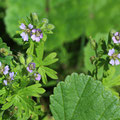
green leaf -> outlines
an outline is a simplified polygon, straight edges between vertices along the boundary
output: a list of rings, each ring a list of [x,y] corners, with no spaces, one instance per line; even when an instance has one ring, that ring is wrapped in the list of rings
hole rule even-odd
[[[41,67],[39,67],[38,71],[41,76],[42,76],[42,80],[45,85],[47,82],[47,77],[45,73],[45,70]]]
[[[31,61],[32,63],[33,57],[29,55],[27,58],[26,63],[27,61],[27,66]]]
[[[47,40],[47,36],[44,32],[43,35],[43,36],[42,40],[45,41]]]
[[[30,47],[28,48],[26,52],[28,56],[29,55],[33,55],[34,49],[34,42],[31,41],[30,43]]]
[[[0,95],[2,95],[6,93],[5,88],[4,88],[0,90]]]
[[[120,77],[119,70],[120,66],[113,66],[115,67],[111,66],[110,68],[106,73],[106,77],[103,78],[103,85],[109,88],[111,88],[115,86],[119,86],[120,84]]]
[[[43,58],[44,50],[44,42],[41,41],[35,50],[36,50],[37,58],[39,62],[41,62]]]
[[[41,93],[42,94],[46,91],[42,88],[40,88],[41,86],[41,84],[35,84],[33,85],[32,85],[20,90],[18,93],[18,94],[26,96],[30,96],[39,97]]]
[[[9,102],[8,102],[2,106],[2,110],[5,110],[12,106],[14,103],[14,99],[12,100]]]
[[[44,69],[46,74],[51,78],[54,79],[58,79],[57,74],[56,76],[57,72],[52,69],[51,69],[47,67],[42,67],[42,69]]]
[[[43,65],[49,65],[54,63],[59,60],[56,58],[54,58],[58,55],[54,52],[50,54],[43,60]]]
[[[23,55],[20,55],[19,58],[21,64],[25,65],[25,59]]]
[[[12,58],[13,58],[12,53],[10,50],[10,49],[7,45],[7,44],[3,42],[1,38],[0,39],[0,61],[5,64],[9,64],[8,65],[10,64],[9,60],[10,62]]]
[[[2,120],[4,111],[0,111],[0,120]]]
[[[42,94],[46,91],[42,88],[41,89],[41,84],[37,83],[39,84],[35,84],[24,88],[19,90],[17,93],[12,96],[11,96],[7,98],[6,99],[7,102],[2,106],[2,110],[6,110],[10,107],[12,106],[12,108],[17,108],[15,115],[17,115],[17,117],[21,120],[27,120],[31,115],[31,113],[35,113],[36,111],[34,109],[35,104],[36,106],[36,102],[30,97],[40,97],[40,94]]]
[[[51,96],[50,97],[50,103],[51,101],[50,107],[55,120],[119,120],[120,118],[120,108],[119,99],[115,96],[109,91],[104,88],[100,81],[96,81],[92,78],[89,76],[82,74],[79,75],[75,73],[71,74],[73,75],[67,77],[65,80],[65,82],[60,82],[54,90],[54,94]]]

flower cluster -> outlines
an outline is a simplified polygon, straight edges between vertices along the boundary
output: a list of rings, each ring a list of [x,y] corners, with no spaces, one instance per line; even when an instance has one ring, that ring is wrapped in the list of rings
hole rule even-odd
[[[120,33],[118,32],[116,32],[112,38],[113,42],[116,43],[120,43]]]
[[[33,71],[34,71],[36,66],[35,63],[29,63],[27,69],[27,70],[29,73],[33,73]],[[36,72],[36,73],[33,74],[33,77],[36,79],[34,80],[40,81],[41,79],[41,75],[40,74]]]
[[[110,49],[108,53],[108,54],[110,57],[110,62],[108,62],[112,65],[119,65],[120,63],[120,54],[115,52],[115,51],[114,47],[113,49]],[[115,32],[112,38],[112,39],[115,44],[119,44],[120,42],[120,33],[118,32],[116,32],[116,34]]]
[[[20,35],[24,41],[28,41],[29,40],[29,36],[30,36],[32,40],[38,42],[43,38],[43,34],[41,30],[40,29],[36,29],[32,27],[34,26],[31,24],[28,25],[28,26],[23,23],[21,23],[20,28],[22,31],[22,33]]]
[[[120,58],[120,54],[115,53],[115,49],[110,49],[108,55],[109,55],[111,59],[109,63],[113,65],[119,65],[120,64],[119,60]]]
[[[8,82],[12,82],[10,81],[14,80],[14,76],[15,76],[14,72],[9,72],[10,69],[8,65],[5,66],[3,65],[2,64],[0,61],[0,74],[3,75],[4,75],[5,79],[4,78],[3,83],[6,85],[8,85]]]

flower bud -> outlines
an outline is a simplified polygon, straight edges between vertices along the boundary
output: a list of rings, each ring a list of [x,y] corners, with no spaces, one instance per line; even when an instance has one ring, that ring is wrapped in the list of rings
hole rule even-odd
[[[23,54],[20,53],[18,54],[19,58],[21,64],[25,65],[25,60]]]
[[[93,49],[95,50],[97,47],[96,41],[91,37],[90,38],[90,42]]]
[[[96,60],[95,56],[91,56],[90,59],[90,60],[93,65]]]
[[[0,54],[3,56],[8,56],[9,53],[7,49],[5,48],[0,48]]]
[[[30,16],[32,21],[36,23],[37,22],[39,21],[37,13],[31,13],[31,15]]]

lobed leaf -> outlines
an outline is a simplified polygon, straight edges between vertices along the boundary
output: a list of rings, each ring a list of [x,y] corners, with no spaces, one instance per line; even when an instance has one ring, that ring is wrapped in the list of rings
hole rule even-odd
[[[65,82],[60,82],[54,90],[54,94],[51,96],[50,97],[50,103],[51,101],[50,107],[55,120],[116,120],[120,119],[120,108],[119,99],[113,95],[110,91],[106,90],[103,85],[99,81],[95,81],[93,78],[87,75],[81,74],[79,75],[75,73],[71,74],[73,75],[67,77],[65,80]]]

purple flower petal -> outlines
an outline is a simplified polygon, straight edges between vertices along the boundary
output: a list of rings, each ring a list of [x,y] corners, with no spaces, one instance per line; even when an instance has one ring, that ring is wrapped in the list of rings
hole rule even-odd
[[[113,35],[118,36],[120,34],[117,32]]]
[[[24,41],[28,41],[28,34],[25,34],[24,38],[23,39]]]
[[[0,66],[1,68],[2,64],[0,61]]]
[[[25,30],[26,28],[26,27],[23,23],[20,25],[20,29]]]
[[[112,58],[109,63],[113,65],[114,65],[114,60]]]
[[[32,33],[35,33],[36,31],[36,29],[34,29],[33,28]]]
[[[32,23],[31,25],[30,23],[28,26],[29,29],[32,29],[33,27]]]
[[[118,43],[118,42],[115,37],[114,35],[112,38],[112,39],[114,43]]]
[[[36,40],[36,36],[33,34],[31,37],[34,42]]]
[[[7,80],[5,80],[3,81],[6,86],[7,86]]]
[[[37,73],[35,73],[34,76],[35,76],[35,80],[36,80],[40,81],[41,77],[41,75]]]
[[[25,36],[25,32],[23,32],[19,35],[22,37],[23,40]]]
[[[117,57],[120,58],[120,54],[118,54]]]
[[[9,68],[8,64],[7,66],[5,66],[3,73],[4,75],[8,74]]]
[[[27,71],[31,73],[34,71],[32,70],[28,67],[27,66]]]
[[[28,41],[28,34],[24,32],[23,31],[20,35],[24,41]]]
[[[10,72],[9,75],[11,80],[14,80],[14,77],[13,79],[14,75],[14,72]]]
[[[28,68],[27,66],[27,71],[31,73],[31,71],[32,73],[35,68],[35,63],[29,63]]]
[[[43,34],[41,32],[40,37],[41,38],[43,38]]]
[[[110,49],[108,53],[109,56],[112,56],[114,54],[115,50],[114,49]]]
[[[115,65],[119,65],[120,63],[118,59],[117,59],[113,62],[115,62]]]
[[[40,41],[40,37],[36,37],[36,42],[39,42]]]

